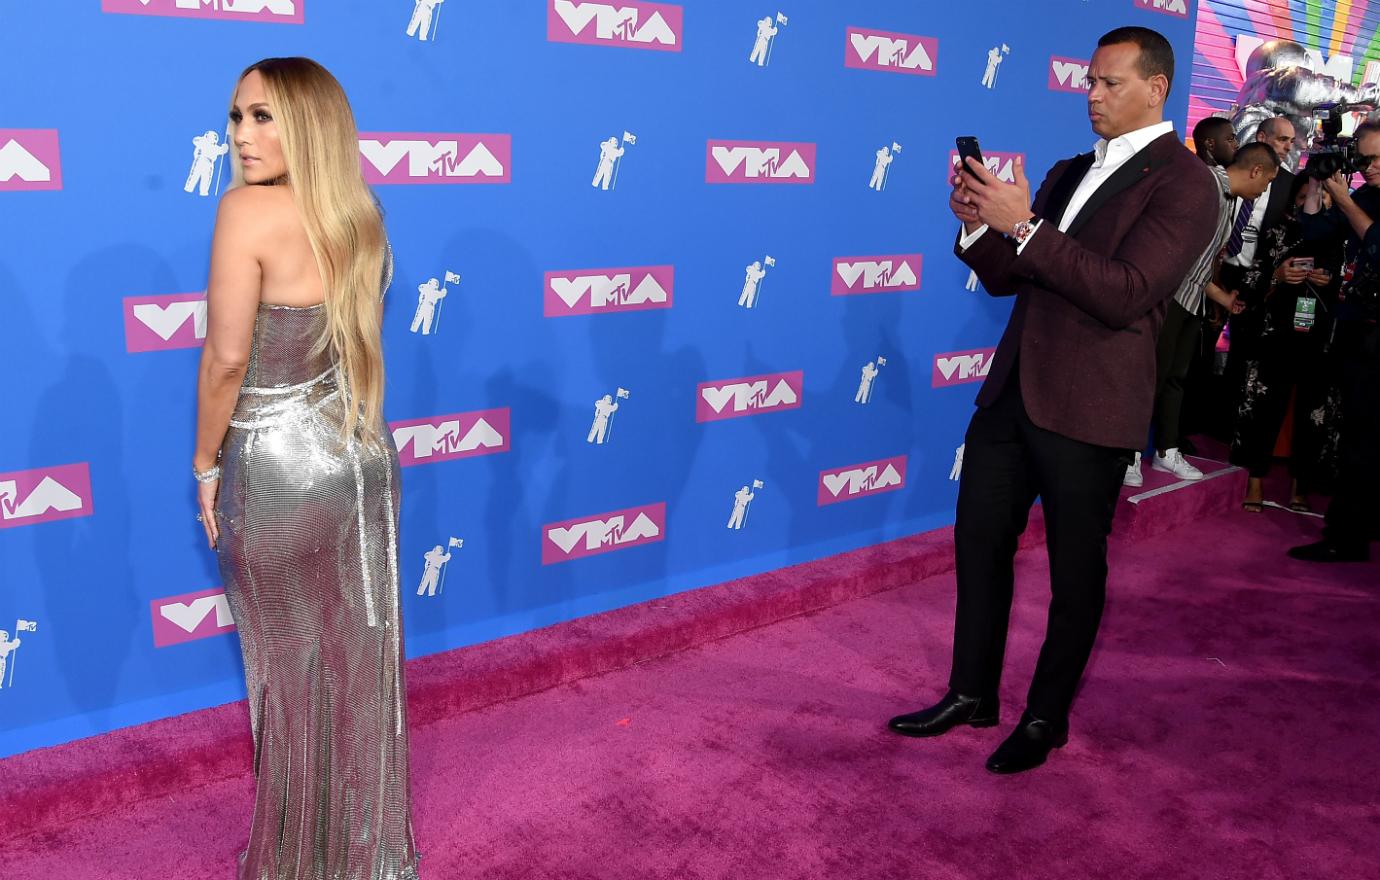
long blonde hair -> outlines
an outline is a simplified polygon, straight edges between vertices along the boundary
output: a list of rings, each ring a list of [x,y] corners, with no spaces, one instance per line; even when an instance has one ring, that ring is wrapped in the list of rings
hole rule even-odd
[[[385,235],[380,210],[363,177],[359,155],[358,134],[351,107],[339,82],[319,63],[305,57],[267,58],[245,68],[235,87],[251,72],[259,71],[274,117],[287,170],[287,179],[316,260],[323,285],[325,325],[315,353],[330,349],[342,374],[341,390],[344,404],[343,440],[360,434],[370,440],[381,417],[384,381],[379,302],[385,262]],[[234,186],[243,184],[242,169],[237,151],[230,150]]]

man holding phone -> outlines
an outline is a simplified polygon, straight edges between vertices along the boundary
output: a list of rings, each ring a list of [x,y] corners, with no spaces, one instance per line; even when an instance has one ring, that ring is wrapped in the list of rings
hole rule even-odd
[[[960,725],[989,727],[998,723],[998,693],[1013,588],[1015,547],[1036,496],[1042,499],[1049,551],[1052,596],[1047,631],[1020,723],[986,762],[992,773],[1017,773],[1037,766],[1067,741],[1069,710],[1094,643],[1105,601],[1107,540],[1124,470],[1147,436],[1156,376],[1155,342],[1168,302],[1215,232],[1221,195],[1211,171],[1182,145],[1162,113],[1173,75],[1173,49],[1161,34],[1147,28],[1126,26],[1102,36],[1087,73],[1089,119],[1100,138],[1092,152],[1055,164],[1032,201],[1023,168],[1017,159],[1014,184],[1005,184],[968,156],[954,177],[949,206],[964,227],[955,250],[992,295],[1017,297],[966,436],[955,529],[958,592],[950,689],[935,706],[891,720],[890,729],[909,736],[938,736]]]

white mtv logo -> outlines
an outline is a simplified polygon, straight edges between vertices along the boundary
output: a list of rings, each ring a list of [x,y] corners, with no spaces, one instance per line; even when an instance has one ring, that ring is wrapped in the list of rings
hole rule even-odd
[[[846,488],[848,495],[900,485],[902,481],[900,473],[890,463],[881,472],[876,464],[863,468],[856,468],[833,474],[824,474],[823,483],[835,498]]]
[[[548,535],[551,541],[567,555],[583,540],[587,551],[595,551],[604,546],[614,546],[660,535],[660,528],[644,513],[640,513],[630,527],[625,528],[625,516],[618,515],[606,520],[595,520],[566,527],[549,529]]]
[[[405,156],[408,162],[407,169],[409,177],[423,178],[433,173],[451,177],[473,177],[477,176],[502,177],[504,173],[503,165],[482,142],[477,143],[462,160],[458,156],[459,146],[456,140],[441,140],[434,145],[424,140],[391,140],[385,144],[375,139],[361,139],[360,144],[361,154],[383,175],[388,175]]]
[[[16,480],[0,481],[0,515],[6,520],[41,516],[51,510],[62,512],[80,509],[84,500],[50,476],[46,476],[23,501],[19,501]]]
[[[1052,68],[1058,82],[1062,85],[1069,88],[1080,88],[1085,89],[1089,88],[1086,77],[1090,65],[1073,62],[1068,62],[1055,59],[1052,63]]]
[[[676,35],[659,13],[655,11],[639,28],[638,24],[639,10],[631,7],[620,7],[603,3],[573,2],[569,0],[555,0],[554,9],[573,35],[579,35],[592,19],[596,24],[595,36],[600,39],[619,39],[630,42],[676,45]]]
[[[292,15],[296,12],[294,0],[176,0],[175,8],[196,10],[206,7],[226,12],[244,13],[249,14],[265,11],[280,15]],[[151,0],[140,0],[146,7]]]
[[[953,380],[956,374],[958,379],[968,379],[987,376],[991,365],[991,359],[985,357],[983,353],[939,357],[936,362],[939,370],[946,380]]]
[[[702,396],[706,403],[717,413],[721,413],[731,399],[735,412],[741,412],[751,408],[767,408],[783,405],[790,405],[798,402],[798,396],[789,383],[782,378],[768,396],[768,380],[735,383],[719,387],[710,387],[702,389]]]
[[[160,606],[159,612],[162,617],[189,633],[193,633],[213,610],[215,612],[217,628],[232,625],[233,620],[226,596],[222,593],[214,595],[201,597],[188,604],[180,602],[170,602]]]
[[[620,273],[612,276],[600,275],[578,276],[571,278],[553,277],[550,282],[552,289],[568,307],[572,308],[588,293],[590,306],[597,308],[612,305],[635,305],[647,303],[664,303],[668,301],[668,295],[664,289],[649,272],[635,288],[631,288],[631,273]]]
[[[418,459],[427,458],[434,454],[446,454],[471,451],[480,448],[497,448],[503,446],[503,436],[481,417],[461,439],[459,420],[449,420],[436,425],[422,424],[398,428],[393,431],[395,445],[401,450],[410,440],[413,444],[413,456]]]
[[[1168,12],[1186,15],[1187,9],[1184,0],[1152,0],[1151,4],[1151,8]]]
[[[189,317],[194,319],[194,332],[197,339],[205,339],[207,330],[207,303],[203,300],[170,303],[166,306],[161,306],[155,303],[146,303],[133,306],[132,310],[133,316],[165,341],[169,340],[186,322]]]
[[[745,165],[745,177],[752,178],[763,176],[778,178],[810,178],[810,169],[798,151],[792,150],[789,156],[782,162],[779,148],[730,147],[716,146],[712,148],[712,156],[726,175],[732,175],[741,165]]]
[[[916,285],[918,281],[908,262],[902,260],[899,267],[894,268],[892,260],[882,261],[863,261],[848,263],[840,263],[837,270],[841,278],[849,288],[853,287],[859,277],[863,277],[863,288],[890,287]]]
[[[870,62],[875,57],[878,65],[930,71],[934,70],[934,64],[921,41],[917,41],[912,50],[907,40],[874,35],[867,35],[855,32],[850,35],[851,44],[862,62]]]
[[[47,182],[51,180],[51,170],[20,144],[17,140],[11,139],[0,150],[0,182],[7,182],[16,176],[27,182]]]

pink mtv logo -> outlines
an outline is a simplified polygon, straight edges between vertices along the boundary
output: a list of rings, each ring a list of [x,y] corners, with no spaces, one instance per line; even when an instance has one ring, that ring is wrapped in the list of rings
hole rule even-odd
[[[92,491],[88,463],[79,463],[0,474],[0,528],[32,525],[57,520],[89,516],[93,514]]]
[[[1082,94],[1087,93],[1090,87],[1086,79],[1090,64],[1088,60],[1071,59],[1058,56],[1051,56],[1048,83],[1049,90]]]
[[[61,190],[62,185],[58,130],[48,129],[0,129],[0,191]]]
[[[999,179],[1005,182],[1014,183],[1015,179],[1014,171],[1015,161],[1018,157],[1023,165],[1026,160],[1024,153],[996,152],[983,151],[984,167]],[[950,150],[950,174],[957,170],[959,165],[959,157],[957,151]]]
[[[558,271],[544,273],[544,316],[549,317],[672,308],[674,292],[674,267],[670,265]]]
[[[987,377],[995,351],[994,347],[975,350],[936,355],[934,361],[932,377],[932,387],[943,387],[979,381]]]
[[[569,0],[548,0],[548,41],[589,45],[610,45],[651,50],[680,52],[683,44],[683,10],[680,5],[622,0],[616,3],[576,2]]]
[[[896,457],[853,465],[833,470],[821,471],[817,495],[817,505],[822,506],[897,490],[904,488],[908,457],[903,455]]]
[[[211,589],[175,596],[155,599],[150,602],[155,647],[160,648],[223,634],[232,631],[235,627],[227,599],[222,589]]]
[[[834,258],[831,279],[831,296],[871,293],[916,291],[920,289],[922,254],[898,254]]]
[[[304,0],[102,0],[102,12],[112,13],[228,20],[244,20],[299,24],[304,23]]]
[[[846,27],[845,66],[851,68],[878,70],[924,76],[935,76],[938,44],[937,38],[854,27]]]
[[[706,182],[712,184],[737,183],[781,183],[812,184],[815,178],[816,158],[816,147],[815,143],[715,140],[707,141],[706,162]]]
[[[358,135],[364,176],[368,184],[505,184],[511,182],[511,134],[417,133],[390,133],[369,132]]]
[[[1132,0],[1136,8],[1158,12],[1182,18],[1188,18],[1188,12],[1186,0]]]
[[[702,383],[697,386],[696,403],[696,421],[700,423],[770,412],[800,408],[803,395],[803,370]]]
[[[182,293],[165,295],[125,297],[123,301],[127,351],[131,353],[197,347],[203,344],[206,334],[206,303],[204,293]]]
[[[506,452],[510,450],[510,409],[500,408],[388,423],[403,467]]]
[[[543,527],[542,540],[542,564],[547,565],[657,542],[664,540],[666,528],[666,504],[664,502],[549,524]]]

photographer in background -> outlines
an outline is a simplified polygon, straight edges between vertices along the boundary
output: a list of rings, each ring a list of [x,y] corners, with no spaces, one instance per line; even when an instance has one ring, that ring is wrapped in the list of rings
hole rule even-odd
[[[1350,167],[1322,180],[1310,176],[1301,227],[1306,241],[1345,240],[1345,254],[1332,348],[1342,392],[1340,468],[1337,490],[1327,512],[1322,541],[1290,549],[1289,555],[1295,559],[1320,562],[1365,561],[1369,559],[1369,541],[1375,536],[1380,499],[1380,329],[1380,228],[1371,219],[1380,215],[1380,124],[1368,121],[1357,127],[1353,140],[1354,160]],[[1348,192],[1349,172],[1353,167],[1363,175],[1365,184],[1354,192]],[[1323,212],[1321,201],[1324,188],[1335,205]]]

